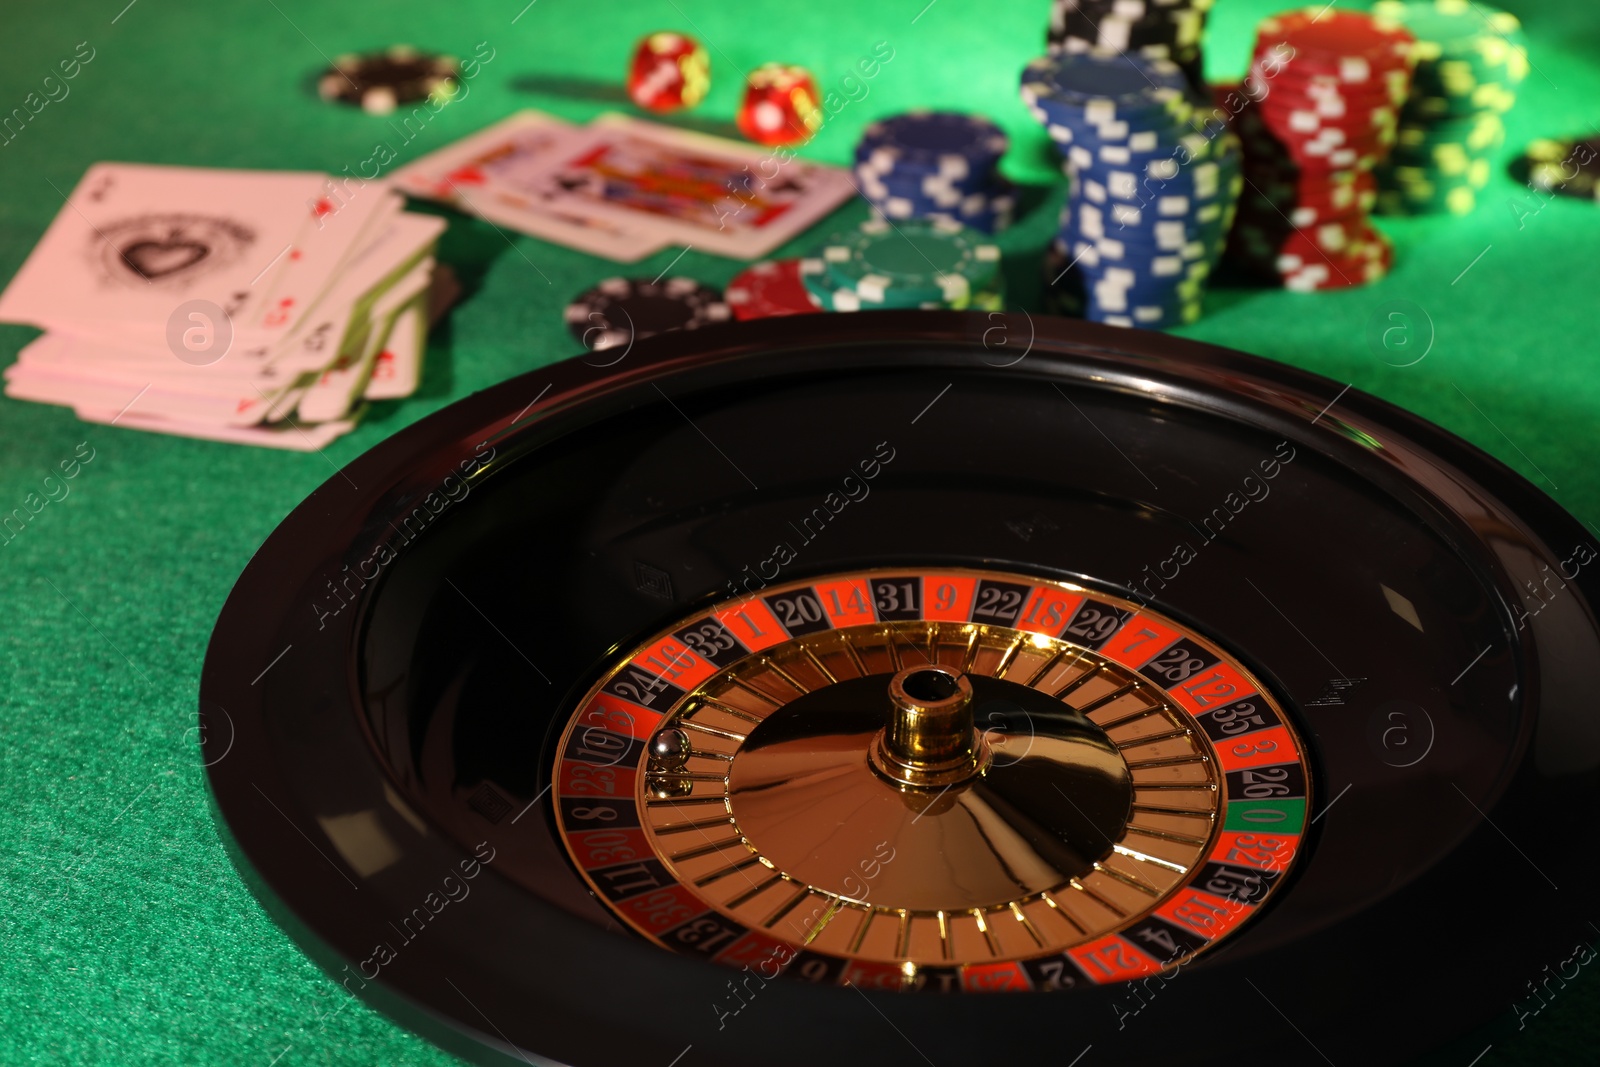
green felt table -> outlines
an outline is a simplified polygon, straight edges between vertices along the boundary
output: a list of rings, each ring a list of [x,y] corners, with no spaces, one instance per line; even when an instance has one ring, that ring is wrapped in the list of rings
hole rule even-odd
[[[430,341],[425,379],[414,398],[378,405],[357,431],[318,454],[285,453],[81,424],[68,409],[0,399],[0,513],[20,507],[61,461],[91,455],[69,487],[0,545],[0,1064],[449,1064],[455,1059],[345,994],[270,921],[227,860],[209,810],[195,727],[198,681],[208,634],[235,577],[281,518],[338,467],[404,426],[472,392],[576,352],[560,315],[567,300],[617,267],[578,252],[453,216],[439,253],[467,282],[467,296]],[[7,7],[0,114],[22,106],[62,58],[93,53],[69,88],[0,144],[0,279],[17,270],[86,167],[98,160],[341,172],[388,144],[401,162],[441,147],[520,108],[537,107],[579,121],[625,105],[620,82],[635,38],[668,27],[696,33],[711,50],[713,89],[683,122],[720,133],[730,129],[745,71],[770,59],[804,64],[841,103],[804,155],[843,164],[867,121],[913,107],[961,108],[994,117],[1014,138],[1007,173],[1024,182],[1059,185],[1047,143],[1016,97],[1019,68],[1041,50],[1048,0],[782,0],[536,0],[332,4],[321,0],[247,0],[233,5],[152,0],[36,0]],[[1532,215],[1511,210],[1528,195],[1503,174],[1473,216],[1382,222],[1398,248],[1394,273],[1370,287],[1312,296],[1245,288],[1213,291],[1204,320],[1177,332],[1310,369],[1417,411],[1499,457],[1590,524],[1600,518],[1595,258],[1600,252],[1600,206],[1559,198]],[[1509,118],[1509,151],[1532,138],[1600,128],[1600,12],[1581,0],[1507,0],[1526,25],[1534,67]],[[481,43],[493,53],[469,91],[408,140],[387,120],[318,101],[311,87],[327,56],[398,42],[470,56]],[[1600,1039],[1600,987],[1591,968],[1453,1042],[1433,1062],[1484,1066],[1581,1061]],[[1206,62],[1213,80],[1241,74],[1256,21],[1279,5],[1269,0],[1217,0]],[[1436,335],[1425,359],[1403,368],[1368,346],[1369,321],[1397,298],[1422,307]],[[1053,230],[1057,188],[1004,237],[1018,305],[1037,295],[1037,256]],[[740,268],[731,260],[668,248],[627,271],[650,278],[666,268],[720,285]],[[1537,921],[1493,893],[1493,871],[1484,871],[1485,924]],[[1413,969],[1420,992],[1434,977],[1427,958],[1399,945],[1375,966]],[[880,41],[894,53],[869,82],[846,78]],[[8,361],[36,332],[0,326],[0,361]],[[884,1062],[921,1062],[885,1033]],[[1320,1063],[1309,1047],[1274,1052],[1280,1063]],[[866,214],[858,202],[824,225],[850,225]],[[1404,1014],[1403,1002],[1367,1007],[1372,1013]],[[1084,1067],[1115,1058],[1095,1048]]]

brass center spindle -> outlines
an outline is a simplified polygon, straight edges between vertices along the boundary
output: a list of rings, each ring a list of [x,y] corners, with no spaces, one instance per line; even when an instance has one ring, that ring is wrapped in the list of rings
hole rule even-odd
[[[894,676],[889,683],[890,709],[886,725],[872,745],[872,763],[880,773],[901,785],[946,788],[981,773],[985,760],[980,738],[975,731],[971,684],[963,673],[951,667],[931,664],[906,668]]]

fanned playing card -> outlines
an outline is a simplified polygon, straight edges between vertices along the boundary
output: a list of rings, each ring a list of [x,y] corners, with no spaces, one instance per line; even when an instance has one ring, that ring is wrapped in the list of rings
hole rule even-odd
[[[755,258],[770,253],[855,195],[854,183],[845,171],[718,138],[617,115],[606,115],[553,155],[548,163],[516,175],[514,187],[543,210],[562,210],[611,219],[631,229],[645,228],[673,242],[736,258]]]
[[[189,300],[210,300],[243,324],[258,321],[272,293],[255,282],[315,231],[314,207],[328,180],[321,173],[222,171],[104,162],[90,167],[0,299],[0,321],[117,334],[128,344],[162,350],[169,319],[177,306]]]
[[[7,396],[73,407],[85,419],[140,429],[289,448],[318,448],[354,426],[362,396],[400,312],[425,298],[432,280],[434,246],[446,223],[437,217],[402,213],[403,199],[383,182],[340,183],[320,174],[278,174],[102,163],[91,168],[0,300],[0,318],[47,327],[4,372]],[[416,373],[389,374],[385,395],[394,396]],[[420,365],[421,343],[401,348],[412,369]]]
[[[630,228],[622,222],[555,204],[543,204],[523,191],[527,175],[543,169],[567,145],[582,135],[580,129],[537,111],[527,110],[395,171],[392,178],[398,188],[411,195],[442,202],[512,229],[622,262],[632,262],[663,247],[664,237]]]

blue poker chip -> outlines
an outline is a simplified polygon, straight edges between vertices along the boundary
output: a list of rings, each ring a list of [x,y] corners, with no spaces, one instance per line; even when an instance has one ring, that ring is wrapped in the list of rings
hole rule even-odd
[[[987,206],[987,202],[1000,197],[1014,197],[1014,187],[998,175],[991,175],[984,182],[955,184],[926,180],[909,179],[901,175],[880,177],[858,170],[856,175],[860,192],[871,201],[893,197],[906,199],[930,209],[959,210],[966,213],[975,213]]]
[[[1047,267],[1066,272],[1069,292],[1050,295],[1051,306],[1107,324],[1159,328],[1193,321],[1200,313],[1206,283],[1222,255],[1242,181],[1242,156],[1235,136],[1198,128],[1183,71],[1172,62],[1140,56],[1092,52],[1054,55],[1030,63],[1022,78],[1022,98],[1062,151],[1071,184]]]
[[[1129,113],[1123,118],[1111,123],[1091,123],[1081,115],[1031,108],[1034,117],[1045,129],[1051,140],[1064,149],[1150,151],[1196,133],[1191,111],[1161,107],[1149,111]]]
[[[924,219],[958,223],[988,233],[994,233],[1010,225],[1014,217],[1016,203],[1015,186],[992,172],[982,182],[949,182],[933,176],[913,177],[900,173],[881,176],[858,166],[856,173],[860,192],[884,218],[891,220]]]
[[[1193,110],[1187,101],[1175,104],[1159,103],[1149,107],[1123,110],[1114,117],[1091,118],[1081,110],[1029,105],[1030,113],[1044,128],[1054,142],[1066,144],[1124,144],[1133,134],[1143,132],[1159,132],[1169,136],[1177,136],[1193,127]]]
[[[1108,51],[1076,54],[1064,53],[1040,57],[1030,62],[1023,70],[1020,92],[1026,104],[1053,114],[1081,114],[1085,121],[1097,125],[1149,114],[1152,110],[1189,106],[1186,81],[1180,66],[1167,60]]]
[[[983,117],[955,112],[933,111],[913,111],[874,122],[865,129],[856,150],[856,163],[880,174],[899,172],[928,173],[959,179],[991,172],[1008,148],[1009,141],[997,125]]]
[[[1167,89],[1182,93],[1187,87],[1181,67],[1171,61],[1154,57],[1136,56],[1113,50],[1099,50],[1081,53],[1062,53],[1038,57],[1027,64],[1022,75],[1023,93],[1045,101],[1080,107],[1103,101],[1114,104],[1145,99],[1153,91]]]
[[[1013,209],[1008,206],[998,206],[990,210],[976,214],[955,214],[939,211],[931,211],[920,217],[949,222],[954,222],[990,235],[1010,226],[1014,218]]]
[[[1091,267],[1097,268],[1103,263],[1138,269],[1153,277],[1157,276],[1157,265],[1168,271],[1175,264],[1212,263],[1221,250],[1226,236],[1223,232],[1187,231],[1176,228],[1158,230],[1148,242],[1140,235],[1121,231],[1113,227],[1093,231],[1099,236],[1089,237],[1090,230],[1080,229],[1071,232],[1074,239],[1093,245],[1097,260]]]
[[[1242,190],[1243,176],[1237,164],[1230,160],[1195,162],[1167,177],[1158,176],[1166,172],[1141,171],[1133,168],[1100,167],[1074,170],[1073,177],[1075,199],[1106,207],[1128,205],[1147,208],[1163,217],[1196,215],[1203,221],[1207,212],[1214,214],[1235,200]]]
[[[859,189],[870,200],[884,199],[892,196],[911,200],[929,207],[953,208],[969,196],[980,193],[986,188],[987,182],[952,182],[940,180],[933,176],[921,177],[908,176],[902,173],[880,175],[859,166],[855,171]]]
[[[1093,169],[1099,167],[1139,168],[1149,170],[1153,176],[1171,175],[1193,161],[1241,155],[1237,140],[1231,133],[1212,137],[1193,130],[1181,131],[1162,130],[1136,133],[1121,143],[1072,144],[1064,146],[1065,166],[1070,170]]]

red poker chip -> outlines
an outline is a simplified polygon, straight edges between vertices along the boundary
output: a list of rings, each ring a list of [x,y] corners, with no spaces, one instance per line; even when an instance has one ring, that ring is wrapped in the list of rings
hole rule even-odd
[[[1381,137],[1391,137],[1400,126],[1398,111],[1390,107],[1340,110],[1309,101],[1275,112],[1270,112],[1264,122],[1275,134],[1281,128],[1300,133],[1314,133],[1323,129],[1340,129],[1354,134]]]
[[[1392,71],[1374,72],[1364,80],[1352,80],[1339,73],[1285,70],[1270,79],[1253,67],[1252,74],[1260,88],[1256,93],[1257,99],[1268,99],[1277,95],[1302,96],[1320,92],[1339,95],[1356,100],[1369,100],[1388,103],[1398,99],[1403,101],[1409,88],[1410,80],[1409,70],[1403,68]]]
[[[1280,122],[1274,123],[1272,131],[1281,147],[1280,151],[1287,155],[1303,168],[1317,169],[1326,166],[1331,150],[1345,148],[1354,149],[1358,155],[1367,155],[1393,142],[1393,137],[1385,139],[1380,131],[1354,130],[1341,126],[1316,124],[1306,118],[1291,120],[1286,118]],[[1350,165],[1334,162],[1334,166],[1340,168]]]
[[[1252,58],[1249,69],[1251,79],[1257,84],[1270,84],[1284,80],[1330,80],[1344,84],[1364,85],[1380,83],[1386,76],[1399,72],[1409,72],[1415,68],[1414,46],[1409,44],[1388,45],[1369,53],[1350,53],[1323,56],[1312,53],[1297,53],[1287,60],[1282,59],[1281,49],[1295,47],[1284,42],[1263,38]]]
[[[740,321],[799,314],[817,313],[822,310],[813,303],[803,283],[800,272],[800,260],[796,258],[761,262],[748,267],[734,278],[725,289],[724,298],[732,310],[734,317]]]
[[[1295,226],[1278,214],[1269,218],[1261,217],[1240,218],[1237,224],[1250,244],[1264,250],[1269,250],[1275,255],[1294,254],[1306,259],[1322,257],[1350,258],[1365,255],[1371,247],[1386,240],[1364,216],[1352,216],[1305,226]]]
[[[1294,181],[1252,182],[1253,188],[1247,186],[1241,198],[1241,203],[1255,201],[1277,208],[1286,214],[1294,208],[1303,207],[1311,209],[1319,215],[1341,215],[1358,210],[1364,205],[1370,208],[1375,199],[1377,190],[1371,174],[1367,172],[1365,181],[1346,181],[1319,183],[1309,177]]]
[[[1291,62],[1303,64],[1303,69],[1315,66],[1336,65],[1346,58],[1363,58],[1379,64],[1405,63],[1414,54],[1415,38],[1397,24],[1376,19],[1368,14],[1322,6],[1287,12],[1264,20],[1258,27],[1257,56],[1270,54],[1274,45],[1286,44],[1294,50]]]
[[[1364,223],[1339,228],[1335,235],[1328,227],[1302,228],[1297,230],[1259,229],[1242,220],[1231,236],[1228,253],[1234,264],[1293,290],[1310,291],[1343,288],[1369,283],[1385,275],[1393,263],[1393,249],[1385,237]]]
[[[1335,222],[1293,229],[1283,239],[1278,248],[1280,260],[1288,262],[1288,269],[1293,269],[1294,263],[1328,262],[1341,268],[1357,266],[1372,259],[1388,244],[1387,239],[1364,219],[1351,222]]]
[[[1376,281],[1388,273],[1393,263],[1393,247],[1381,236],[1350,255],[1317,254],[1302,256],[1291,252],[1279,257],[1276,267],[1286,289],[1299,291],[1321,291],[1358,286]]]
[[[1398,103],[1387,96],[1355,95],[1330,91],[1324,88],[1311,88],[1304,92],[1292,91],[1280,86],[1280,90],[1263,99],[1260,109],[1269,115],[1292,110],[1309,110],[1323,117],[1335,120],[1371,114],[1383,117],[1397,116],[1404,101]]]
[[[1257,198],[1240,202],[1236,216],[1236,224],[1263,235],[1275,232],[1286,233],[1295,228],[1310,229],[1332,224],[1350,224],[1364,219],[1375,201],[1375,195],[1338,207],[1315,207],[1305,204],[1279,203]]]

